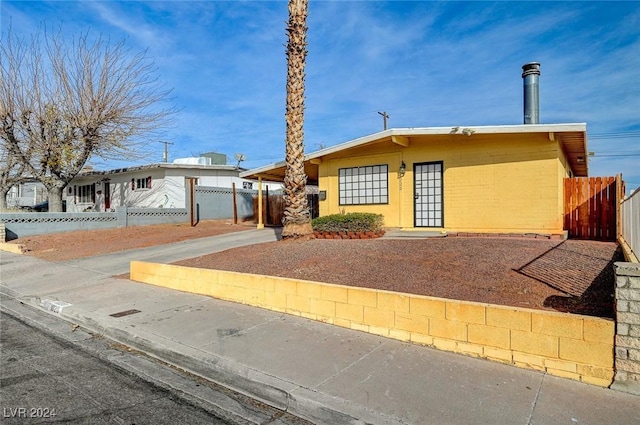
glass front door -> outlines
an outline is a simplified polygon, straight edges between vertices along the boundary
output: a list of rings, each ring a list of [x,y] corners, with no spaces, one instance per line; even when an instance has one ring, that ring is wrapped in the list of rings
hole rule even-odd
[[[414,164],[414,207],[415,227],[443,227],[443,162],[433,162]]]

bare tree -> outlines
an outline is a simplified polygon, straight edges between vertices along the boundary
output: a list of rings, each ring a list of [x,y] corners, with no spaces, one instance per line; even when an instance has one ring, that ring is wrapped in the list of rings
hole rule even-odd
[[[43,183],[48,192],[50,211],[62,211],[62,193],[67,184],[79,173],[90,157],[111,158],[131,158],[146,144],[144,136],[150,136],[163,126],[174,111],[170,108],[161,108],[159,102],[167,99],[168,93],[153,75],[155,70],[153,62],[147,58],[146,52],[132,53],[122,41],[112,44],[100,37],[95,41],[90,41],[88,34],[82,34],[67,42],[61,32],[53,33],[42,30],[28,39],[13,36],[10,29],[0,42],[0,139],[5,148],[24,166],[27,174]]]
[[[301,238],[312,237],[313,233],[306,193],[306,186],[307,176],[304,169],[304,111],[306,48],[308,0],[288,0],[289,19],[287,27],[288,40],[286,53],[287,59],[286,108],[285,118],[286,122],[286,165],[284,183],[284,192],[285,208],[283,222],[284,226],[282,234],[283,238]]]

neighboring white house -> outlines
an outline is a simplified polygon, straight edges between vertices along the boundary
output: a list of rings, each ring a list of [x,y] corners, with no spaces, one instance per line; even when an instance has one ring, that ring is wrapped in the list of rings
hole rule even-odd
[[[106,171],[85,171],[72,180],[66,189],[63,197],[67,202],[67,212],[96,211],[112,211],[118,206],[142,208],[186,208],[186,200],[187,178],[196,178],[195,185],[227,188],[231,189],[234,182],[237,189],[257,189],[257,181],[239,178],[239,173],[246,170],[232,165],[220,164],[211,164],[211,157],[175,159],[173,163],[161,163],[123,168]],[[263,190],[267,187],[270,192],[282,189],[282,183],[263,182]]]
[[[37,181],[28,181],[19,184],[12,187],[7,194],[7,207],[11,208],[28,207],[32,207],[47,200],[47,191],[43,184]]]

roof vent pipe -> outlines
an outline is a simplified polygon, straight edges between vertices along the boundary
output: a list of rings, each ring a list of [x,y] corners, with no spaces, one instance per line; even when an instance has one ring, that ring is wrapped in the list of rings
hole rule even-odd
[[[531,62],[522,66],[523,71],[522,76],[523,80],[524,98],[524,124],[539,124],[539,85],[540,63],[535,62]]]

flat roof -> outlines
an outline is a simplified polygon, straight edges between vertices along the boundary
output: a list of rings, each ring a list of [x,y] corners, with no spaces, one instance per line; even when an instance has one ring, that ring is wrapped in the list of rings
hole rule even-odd
[[[136,166],[117,168],[119,169],[105,170],[101,171],[93,170],[79,173],[77,177],[84,177],[96,175],[106,175],[133,172],[160,168],[167,169],[175,169],[194,170],[198,169],[203,170],[237,170],[242,171],[247,169],[237,167],[233,165],[223,165],[219,164],[213,165],[191,164],[160,163],[159,163],[151,164]]]

